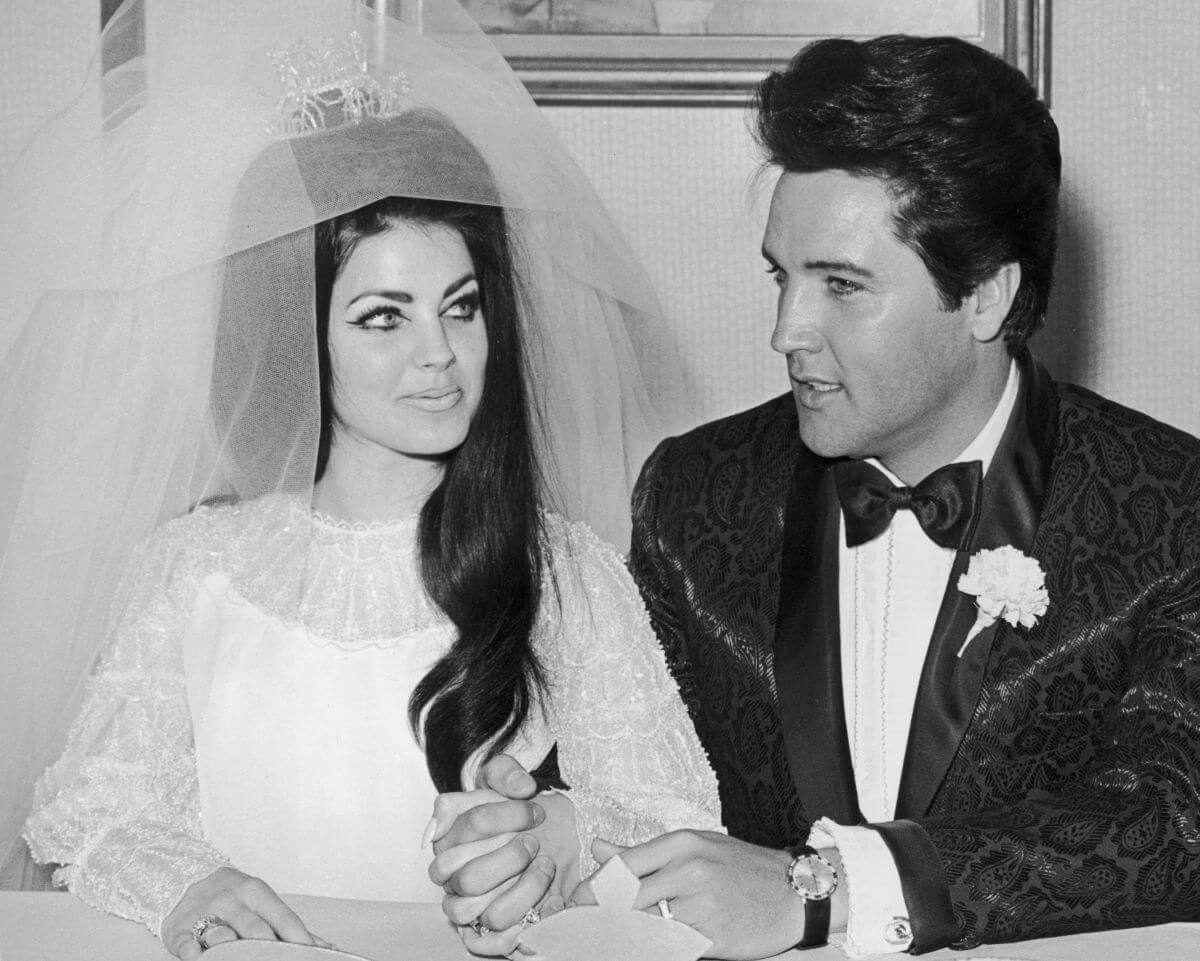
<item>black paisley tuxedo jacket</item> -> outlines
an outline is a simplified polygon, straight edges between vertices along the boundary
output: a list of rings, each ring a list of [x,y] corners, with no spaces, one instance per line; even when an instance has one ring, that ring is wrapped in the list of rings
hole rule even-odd
[[[1200,917],[1200,441],[1077,387],[1056,383],[1025,354],[1020,398],[984,483],[984,508],[969,548],[957,555],[922,671],[894,821],[877,826],[899,866],[917,951]],[[718,778],[725,824],[736,838],[777,848],[802,841],[818,816],[860,824],[842,704],[838,604],[838,511],[829,464],[801,446],[791,395],[665,441],[647,461],[634,496],[634,540],[629,561]],[[953,588],[974,552],[1008,543],[1036,558],[1045,571],[1050,608],[1032,630],[993,624],[956,656],[976,616],[972,598]]]

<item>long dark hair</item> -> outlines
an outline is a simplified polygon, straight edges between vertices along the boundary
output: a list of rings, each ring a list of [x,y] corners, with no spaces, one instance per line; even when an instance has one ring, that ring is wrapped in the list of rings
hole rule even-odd
[[[327,337],[332,283],[359,241],[403,221],[448,227],[463,237],[478,280],[489,349],[480,403],[465,442],[447,457],[443,478],[422,509],[418,536],[422,578],[426,591],[457,628],[457,641],[414,690],[409,706],[410,723],[423,744],[430,773],[439,790],[459,790],[462,765],[481,747],[497,753],[508,744],[545,688],[544,672],[531,643],[542,594],[544,559],[535,437],[537,408],[529,393],[518,284],[503,211],[492,174],[476,147],[441,114],[422,108],[275,143],[256,159],[240,186],[231,227],[231,243],[243,248],[228,258],[213,378],[213,426],[229,452],[230,485],[241,498],[276,489],[306,488],[324,472],[336,417]],[[268,242],[246,231],[293,204],[297,171],[317,216],[314,230],[278,236]],[[288,436],[318,436],[315,476],[308,449],[292,452],[283,466],[261,435],[262,410]],[[320,424],[307,405],[289,403],[311,390],[314,365],[319,372]],[[469,198],[470,203],[416,198],[412,195]],[[364,206],[347,199],[384,197]],[[315,359],[311,324],[316,313]],[[255,322],[272,316],[274,325]]]
[[[337,274],[361,239],[386,231],[399,222],[444,226],[462,236],[477,275],[489,349],[480,403],[464,444],[447,456],[443,479],[421,510],[419,548],[424,588],[457,628],[458,639],[415,688],[409,703],[409,721],[423,744],[431,777],[440,791],[459,790],[464,761],[483,746],[496,753],[511,741],[544,685],[544,675],[531,642],[540,601],[543,563],[539,484],[515,281],[502,210],[496,207],[425,199],[390,197],[317,225],[315,240],[315,286],[321,395],[321,438],[316,477],[324,471],[336,417],[328,345],[330,296]]]

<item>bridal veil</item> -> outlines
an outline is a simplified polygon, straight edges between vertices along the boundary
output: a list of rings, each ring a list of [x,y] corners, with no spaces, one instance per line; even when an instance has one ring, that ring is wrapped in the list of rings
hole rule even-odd
[[[134,546],[162,522],[211,497],[250,498],[277,491],[311,495],[320,421],[311,268],[313,224],[392,194],[502,205],[516,268],[546,475],[546,504],[624,547],[629,489],[645,454],[685,413],[679,366],[652,290],[639,265],[580,171],[495,49],[452,0],[376,0],[129,0],[106,25],[80,97],[30,143],[0,189],[0,590],[0,884],[13,887],[27,871],[20,834],[35,780],[59,752],[121,589],[121,571]]]

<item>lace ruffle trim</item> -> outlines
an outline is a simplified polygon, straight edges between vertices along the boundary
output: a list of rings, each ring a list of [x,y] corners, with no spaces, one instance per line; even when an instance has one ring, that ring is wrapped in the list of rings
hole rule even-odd
[[[367,524],[345,522],[312,511],[296,498],[277,495],[244,504],[200,509],[164,528],[162,536],[176,539],[184,587],[192,591],[208,574],[227,574],[233,599],[249,602],[290,628],[304,629],[317,642],[349,649],[392,646],[417,633],[449,625],[448,619],[426,594],[420,575],[416,546],[417,515],[392,521]]]

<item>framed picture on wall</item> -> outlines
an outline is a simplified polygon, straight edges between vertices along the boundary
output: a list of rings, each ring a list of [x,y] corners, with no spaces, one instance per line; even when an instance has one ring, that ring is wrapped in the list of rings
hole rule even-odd
[[[958,36],[984,46],[1025,71],[1044,97],[1048,90],[1049,0],[460,0],[476,21],[492,37],[539,103],[677,103],[710,104],[745,102],[758,78],[785,62],[805,43],[825,36],[866,37],[888,33]]]

